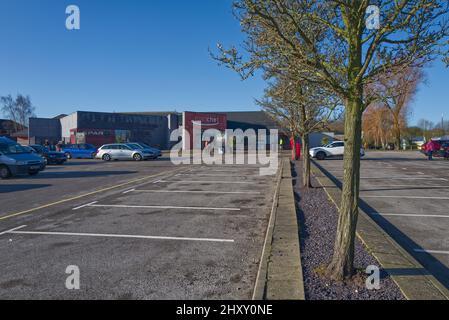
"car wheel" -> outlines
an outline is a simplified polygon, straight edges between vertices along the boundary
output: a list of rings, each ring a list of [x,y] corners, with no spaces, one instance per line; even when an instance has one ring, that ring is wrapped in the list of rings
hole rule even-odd
[[[324,160],[326,158],[326,154],[323,152],[321,151],[317,153],[316,158],[319,160]]]
[[[142,161],[142,156],[140,154],[136,153],[135,155],[134,153],[133,159],[136,161]]]
[[[105,154],[102,156],[102,160],[106,161],[110,161],[111,160],[111,156],[109,154]]]
[[[67,159],[72,159],[72,155],[69,153],[64,154],[66,155]]]
[[[96,153],[92,153],[91,155],[91,159],[95,159],[96,155]]]
[[[4,166],[0,166],[0,178],[3,179],[8,179],[11,175],[10,171],[9,171],[8,167]]]

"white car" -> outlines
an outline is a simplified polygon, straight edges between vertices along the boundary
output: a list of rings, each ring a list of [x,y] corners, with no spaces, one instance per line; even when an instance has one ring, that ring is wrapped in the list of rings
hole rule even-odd
[[[340,141],[336,141],[334,142],[322,147],[311,148],[309,152],[310,156],[319,160],[323,160],[327,158],[343,156],[344,154],[344,142]],[[361,148],[361,155],[362,157],[366,154],[363,148]]]
[[[154,154],[145,151],[140,149],[133,148],[126,144],[107,144],[109,145],[104,145],[100,148],[99,148],[95,158],[101,159],[105,161],[116,160],[131,160],[140,161],[154,158]]]

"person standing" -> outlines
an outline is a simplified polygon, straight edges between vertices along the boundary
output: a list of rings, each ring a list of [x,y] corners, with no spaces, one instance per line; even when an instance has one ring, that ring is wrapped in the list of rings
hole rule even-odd
[[[438,142],[431,140],[428,144],[426,149],[427,149],[428,156],[428,160],[430,161],[433,160],[433,154],[438,151],[439,151],[441,147]]]

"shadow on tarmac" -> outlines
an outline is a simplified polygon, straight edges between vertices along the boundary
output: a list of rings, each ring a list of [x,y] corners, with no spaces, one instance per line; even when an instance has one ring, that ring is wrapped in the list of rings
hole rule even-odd
[[[1,184],[0,187],[0,194],[4,193],[8,193],[20,191],[25,191],[34,189],[38,189],[52,186],[49,184],[17,184],[7,185]]]
[[[423,250],[423,248],[416,243],[400,230],[386,219],[380,215],[372,215],[369,213],[377,213],[377,211],[362,199],[359,199],[359,207],[368,214],[370,218],[374,221],[408,252],[411,255],[417,260],[436,278],[447,288],[449,289],[449,268],[447,267],[429,253],[421,252],[417,255],[414,249]],[[328,171],[314,160],[315,165],[331,180],[342,190],[342,182],[335,177]],[[404,269],[396,269],[396,275],[403,275],[405,276],[410,275],[410,270]],[[393,160],[397,160],[400,158],[396,158]],[[423,161],[428,161],[424,159]]]
[[[41,179],[56,179],[79,178],[93,178],[107,176],[126,175],[139,173],[136,171],[78,171],[56,172],[46,172],[45,171],[37,175],[29,178],[34,180]]]

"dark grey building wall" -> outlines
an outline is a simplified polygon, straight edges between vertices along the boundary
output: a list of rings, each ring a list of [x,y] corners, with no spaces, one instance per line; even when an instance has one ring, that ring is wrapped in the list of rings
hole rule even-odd
[[[29,118],[29,137],[30,143],[43,144],[47,140],[56,143],[61,140],[61,128],[60,119],[33,118]]]
[[[144,142],[148,144],[162,148],[168,148],[169,136],[168,116],[148,115],[138,115],[114,113],[84,112],[80,111],[77,114],[77,129],[98,129],[121,130],[128,130],[131,134],[130,140],[135,141]]]

